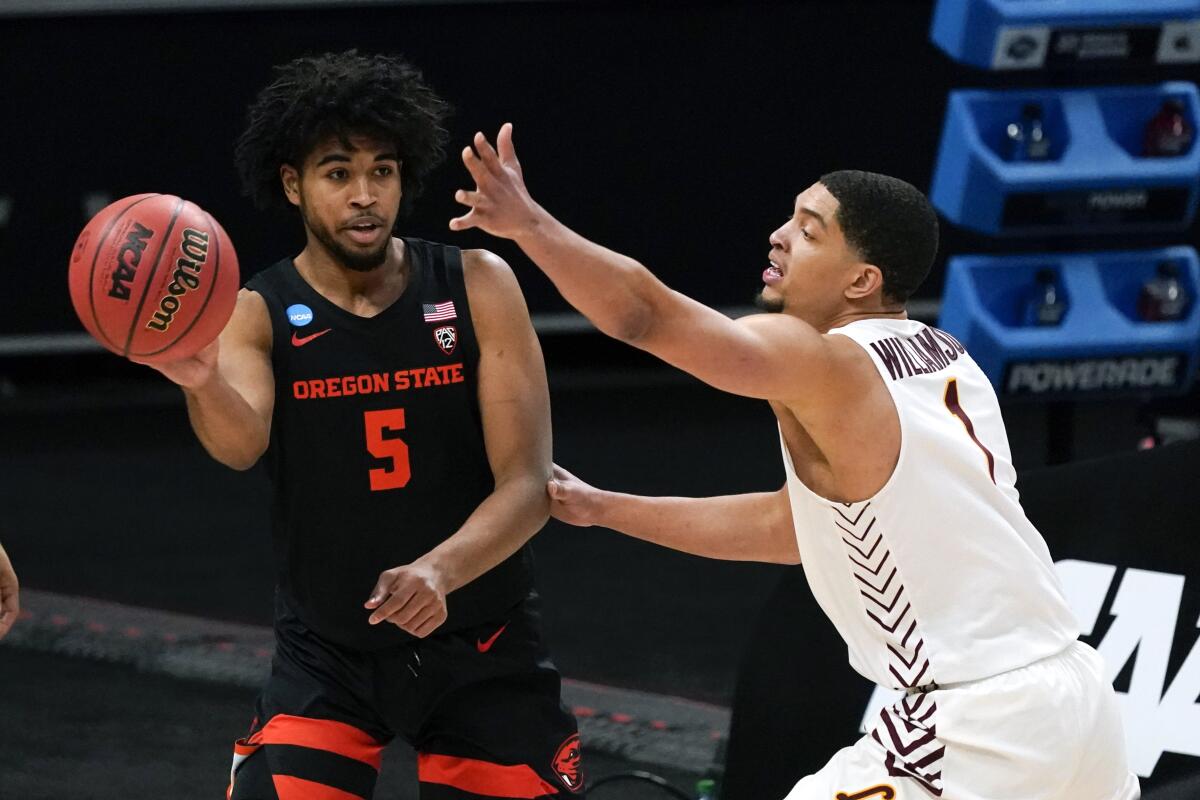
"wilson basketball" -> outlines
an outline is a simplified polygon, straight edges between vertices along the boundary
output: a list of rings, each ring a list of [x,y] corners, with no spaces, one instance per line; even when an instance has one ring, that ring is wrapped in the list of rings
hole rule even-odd
[[[152,363],[169,361],[190,356],[215,339],[231,317],[240,283],[237,255],[225,231],[209,214],[195,204],[172,195],[142,194],[123,198],[106,207],[87,224],[75,243],[69,266],[69,285],[73,307],[87,331],[108,349],[120,355]]]

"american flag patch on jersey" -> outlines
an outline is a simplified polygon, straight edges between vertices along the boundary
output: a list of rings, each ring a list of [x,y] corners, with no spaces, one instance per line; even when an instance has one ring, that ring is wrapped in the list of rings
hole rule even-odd
[[[457,319],[456,311],[452,299],[444,302],[433,304],[422,304],[423,316],[425,322],[436,322]]]

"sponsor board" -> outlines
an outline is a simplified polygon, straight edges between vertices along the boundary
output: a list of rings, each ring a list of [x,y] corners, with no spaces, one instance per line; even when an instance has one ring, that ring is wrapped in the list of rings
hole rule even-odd
[[[1185,388],[1187,376],[1187,356],[1181,353],[1149,353],[1132,355],[1097,356],[1068,359],[1034,359],[1008,362],[1000,389],[1004,396],[1031,396],[1040,398],[1078,396],[1104,396],[1126,394],[1175,392]]]
[[[1162,23],[1081,28],[1077,27],[1054,28],[1046,25],[1020,26],[1002,26],[997,30],[990,67],[996,70],[1013,70],[1071,66],[1176,64],[1200,62],[1200,20],[1186,19]]]

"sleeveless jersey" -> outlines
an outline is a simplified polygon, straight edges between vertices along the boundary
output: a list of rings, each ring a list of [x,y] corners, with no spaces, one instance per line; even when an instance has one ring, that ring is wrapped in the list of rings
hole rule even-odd
[[[405,238],[411,272],[408,286],[394,303],[372,318],[359,317],[326,300],[302,278],[289,258],[254,276],[245,286],[263,296],[271,319],[275,400],[266,465],[273,485],[272,520],[278,587],[284,601],[308,628],[342,645],[371,651],[413,639],[391,622],[370,626],[364,604],[382,571],[412,562],[452,535],[495,487],[484,444],[477,394],[478,347],[465,288],[460,250],[450,246]],[[528,545],[489,572],[448,595],[448,619],[440,630],[454,630],[496,619],[533,589]]]
[[[801,558],[813,594],[848,645],[851,666],[872,682],[896,689],[971,681],[1017,668],[1062,651],[1078,637],[1077,625],[1057,579],[1046,544],[1020,507],[1007,439],[996,394],[982,371],[953,336],[913,320],[869,319],[829,331],[850,338],[867,351],[888,389],[899,415],[901,443],[898,461],[886,485],[871,499],[849,504],[823,499],[799,481],[784,442],[783,460]]]

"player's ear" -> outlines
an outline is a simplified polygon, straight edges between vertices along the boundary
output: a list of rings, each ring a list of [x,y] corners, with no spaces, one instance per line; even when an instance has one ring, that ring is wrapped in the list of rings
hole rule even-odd
[[[289,202],[297,207],[300,203],[300,191],[299,187],[300,179],[299,171],[294,166],[285,163],[280,166],[280,177],[283,190]]]
[[[858,300],[869,296],[876,292],[883,293],[883,278],[882,271],[876,266],[869,263],[860,262],[855,265],[853,280],[847,287],[845,291],[846,298],[852,300]]]

